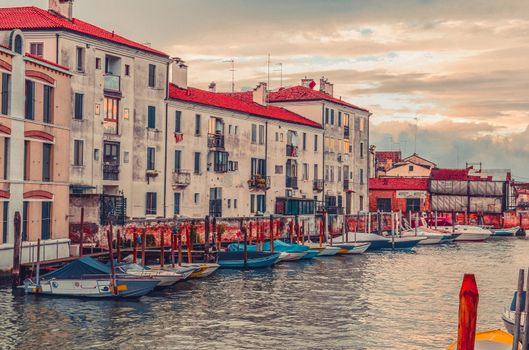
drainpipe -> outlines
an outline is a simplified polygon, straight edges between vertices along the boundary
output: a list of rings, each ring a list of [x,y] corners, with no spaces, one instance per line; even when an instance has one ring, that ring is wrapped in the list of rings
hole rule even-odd
[[[165,124],[164,147],[164,161],[163,184],[163,215],[165,219],[167,212],[167,165],[168,143],[168,106],[169,100],[168,102],[169,96],[169,70],[170,64],[168,61],[166,71],[166,81],[165,88],[166,86],[165,103]]]
[[[56,37],[56,56],[55,63],[58,64],[59,64],[59,35],[57,32]]]

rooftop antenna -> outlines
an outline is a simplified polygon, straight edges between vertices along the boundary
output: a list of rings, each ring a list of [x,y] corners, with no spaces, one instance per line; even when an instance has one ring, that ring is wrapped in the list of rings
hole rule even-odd
[[[274,70],[276,71],[280,71],[280,88],[284,87],[283,86],[283,75],[282,77],[283,69],[283,64],[281,63],[277,63],[276,66],[279,66],[279,69]]]
[[[235,65],[235,61],[232,57],[232,59],[222,61],[226,63],[231,63],[231,67],[230,70],[232,74],[231,88],[231,92],[234,92],[234,79]]]

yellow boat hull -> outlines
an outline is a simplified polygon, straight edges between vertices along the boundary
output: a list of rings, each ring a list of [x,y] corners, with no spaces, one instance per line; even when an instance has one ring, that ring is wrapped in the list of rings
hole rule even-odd
[[[487,349],[488,350],[512,350],[513,337],[512,335],[502,330],[497,330],[481,332],[476,333],[475,350]],[[447,350],[457,350],[457,341],[456,341],[450,345]],[[519,347],[521,350],[521,345]]]

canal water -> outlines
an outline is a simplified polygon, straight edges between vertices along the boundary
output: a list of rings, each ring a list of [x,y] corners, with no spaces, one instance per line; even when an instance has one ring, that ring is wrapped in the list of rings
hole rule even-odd
[[[478,330],[502,328],[501,315],[515,288],[518,268],[529,268],[529,240],[510,238],[481,243],[469,243],[435,247],[421,247],[412,253],[370,253],[360,256],[325,258],[304,262],[280,264],[273,269],[260,271],[220,271],[207,279],[185,282],[134,301],[100,301],[14,296],[8,284],[0,285],[0,348],[109,349],[157,348],[169,349],[444,349],[457,335],[458,293],[464,273],[475,273],[480,292]]]

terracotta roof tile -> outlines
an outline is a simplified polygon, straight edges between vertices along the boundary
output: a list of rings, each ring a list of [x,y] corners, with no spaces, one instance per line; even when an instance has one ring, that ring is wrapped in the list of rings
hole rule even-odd
[[[168,57],[168,55],[162,52],[145,45],[130,40],[111,32],[73,17],[71,21],[65,18],[57,16],[50,12],[37,7],[13,7],[11,8],[0,8],[0,30],[6,30],[17,29],[25,30],[56,29],[66,30],[105,40],[161,56]]]
[[[182,89],[170,83],[169,92],[169,96],[171,99],[184,101],[194,103],[240,112],[271,119],[280,120],[286,122],[304,125],[317,128],[321,128],[320,124],[282,108],[270,105],[264,106],[251,102],[245,100],[232,97],[222,93],[217,93],[190,87],[187,89]]]

